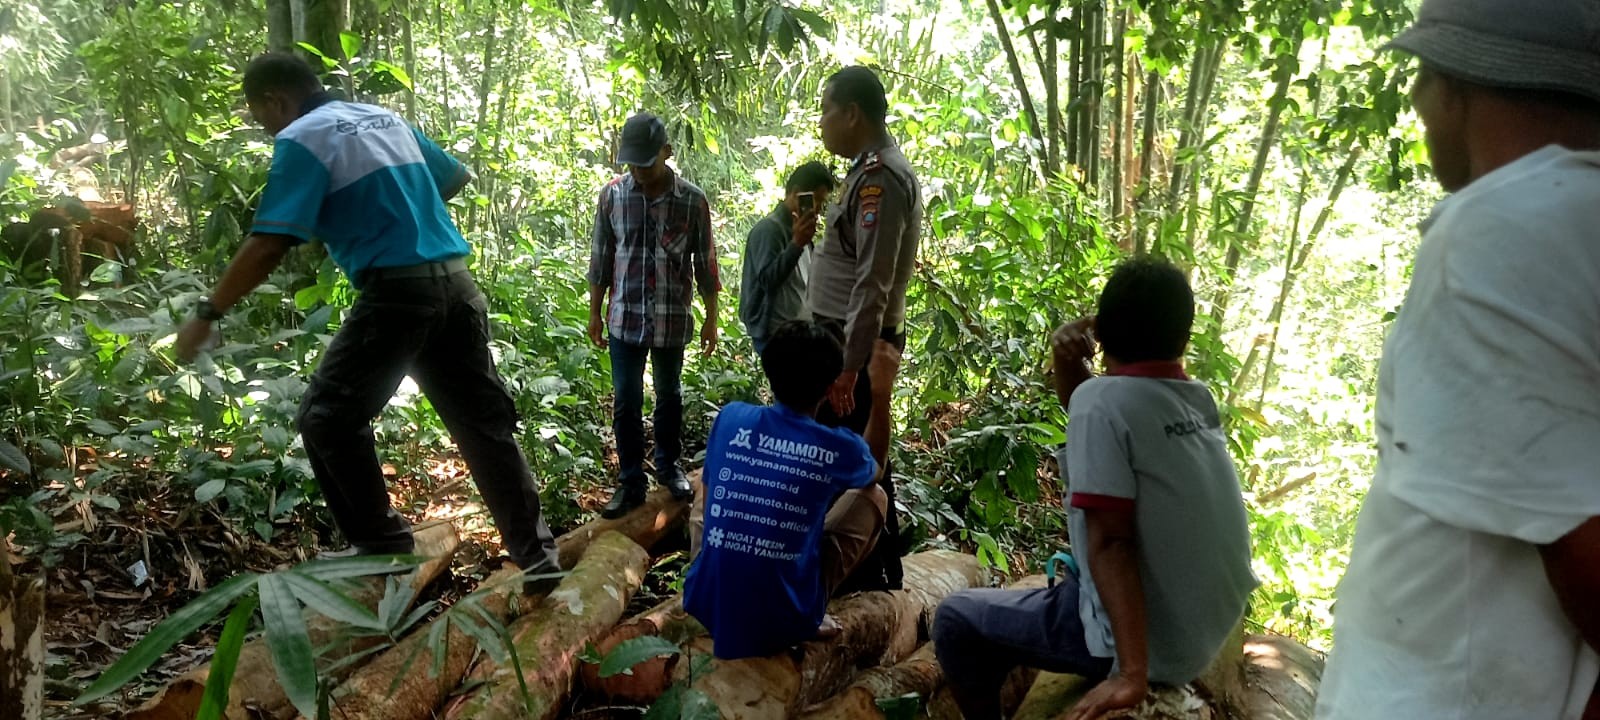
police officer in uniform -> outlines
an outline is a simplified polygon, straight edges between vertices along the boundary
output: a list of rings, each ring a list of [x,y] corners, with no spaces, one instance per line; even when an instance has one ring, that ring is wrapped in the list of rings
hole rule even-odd
[[[819,126],[824,145],[833,154],[853,160],[838,202],[831,207],[826,218],[825,238],[814,259],[807,301],[817,322],[836,334],[845,347],[845,369],[831,387],[819,421],[864,432],[874,396],[867,366],[880,339],[903,351],[905,341],[906,289],[915,264],[923,211],[919,186],[911,167],[886,129],[887,102],[884,87],[874,72],[864,66],[851,66],[832,74],[824,85]],[[883,534],[873,553],[846,583],[842,591],[899,588],[902,580],[899,523],[894,511],[893,473],[886,469],[880,480],[889,499]]]

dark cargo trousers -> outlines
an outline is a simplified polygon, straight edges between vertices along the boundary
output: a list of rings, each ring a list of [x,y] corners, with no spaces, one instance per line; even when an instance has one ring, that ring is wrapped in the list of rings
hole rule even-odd
[[[465,460],[513,561],[531,574],[559,571],[555,538],[544,521],[531,472],[514,435],[517,418],[513,401],[497,372],[490,350],[486,300],[459,261],[414,267],[392,272],[370,271],[361,276],[362,293],[331,344],[302,401],[297,422],[312,468],[337,524],[351,544],[365,552],[406,553],[415,547],[409,523],[391,507],[376,451],[371,422],[387,404],[403,378],[409,374],[436,409]]]

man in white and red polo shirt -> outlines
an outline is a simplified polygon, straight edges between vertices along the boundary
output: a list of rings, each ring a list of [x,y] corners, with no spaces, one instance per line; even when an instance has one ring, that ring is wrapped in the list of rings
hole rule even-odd
[[[1019,665],[1078,675],[1100,682],[1066,717],[1091,718],[1142,702],[1151,683],[1178,685],[1192,681],[1208,666],[1244,613],[1247,599],[1257,582],[1251,571],[1247,516],[1215,402],[1207,385],[1187,378],[1181,363],[1193,322],[1193,296],[1183,272],[1164,261],[1139,257],[1121,264],[1106,283],[1094,318],[1066,324],[1052,336],[1057,395],[1069,412],[1068,443],[1059,460],[1067,478],[1069,534],[1077,569],[1049,588],[1032,590],[973,590],[954,594],[938,608],[932,634],[939,660],[967,720],[1000,718],[999,689],[1009,671]],[[1094,336],[1104,349],[1105,376],[1094,378],[1087,363],[1095,351]]]

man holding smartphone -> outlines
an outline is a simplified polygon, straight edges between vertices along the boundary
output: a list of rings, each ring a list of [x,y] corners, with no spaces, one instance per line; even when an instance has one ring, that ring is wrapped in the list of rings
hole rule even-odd
[[[804,163],[790,174],[785,184],[786,197],[775,209],[756,224],[749,233],[744,258],[740,295],[740,317],[758,353],[762,352],[773,332],[786,322],[811,320],[811,315],[806,306],[806,295],[812,255],[811,246],[817,229],[818,211],[838,183],[823,162]]]

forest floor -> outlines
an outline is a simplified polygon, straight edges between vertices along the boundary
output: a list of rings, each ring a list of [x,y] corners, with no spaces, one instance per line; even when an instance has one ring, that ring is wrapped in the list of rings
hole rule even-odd
[[[82,535],[47,569],[38,557],[23,557],[9,541],[5,547],[20,573],[46,576],[46,719],[61,720],[115,716],[140,704],[177,676],[209,660],[221,628],[221,619],[173,647],[135,683],[99,702],[78,708],[72,704],[81,690],[166,617],[224,579],[243,572],[271,572],[312,558],[320,548],[330,547],[329,529],[281,525],[270,542],[234,525],[213,508],[197,505],[186,489],[176,489],[168,479],[152,476],[116,489],[123,502],[116,510],[87,505],[66,510],[56,528],[58,535]],[[387,465],[392,502],[414,522],[445,519],[454,520],[464,539],[447,576],[417,601],[439,600],[441,609],[472,590],[506,559],[486,512],[473,500],[465,465],[453,456],[432,461],[428,476],[396,477]],[[652,606],[674,593],[672,582],[682,572],[683,552],[667,552],[629,607],[630,614]],[[580,488],[577,503],[586,514],[596,512],[609,498],[608,487]]]

